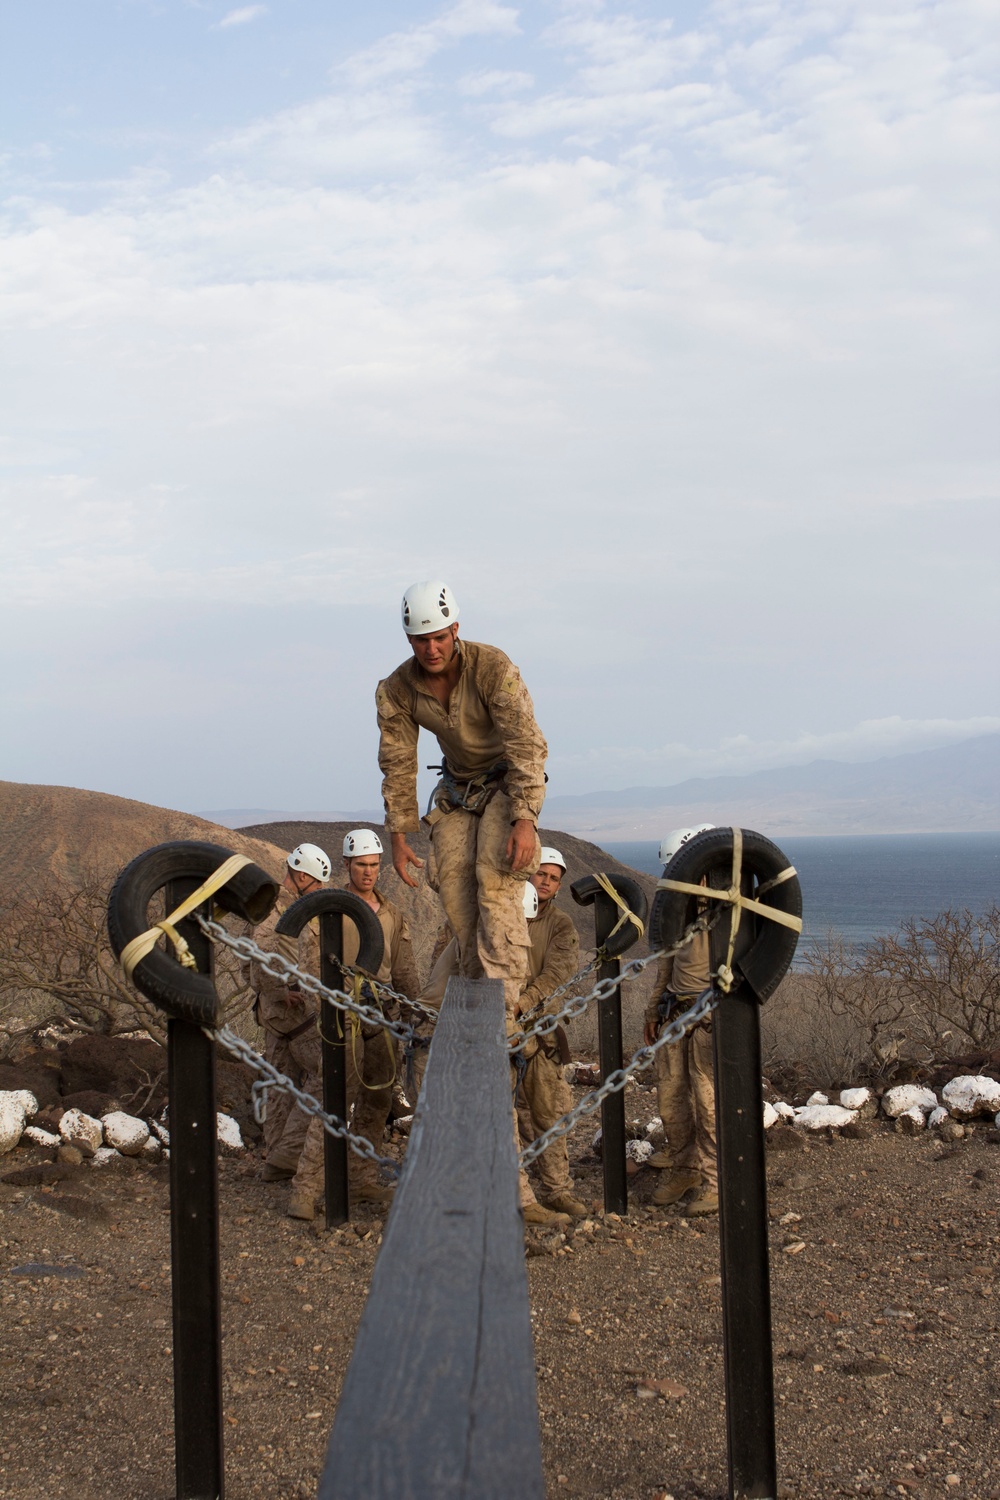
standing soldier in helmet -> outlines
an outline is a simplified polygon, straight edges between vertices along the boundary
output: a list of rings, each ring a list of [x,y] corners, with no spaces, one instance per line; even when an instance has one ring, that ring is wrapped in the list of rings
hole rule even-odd
[[[387,1031],[346,1014],[344,1020],[347,1055],[347,1101],[353,1133],[364,1136],[380,1152],[399,1065],[398,1046]],[[419,985],[408,926],[401,912],[377,887],[383,849],[379,837],[370,829],[356,829],[344,836],[343,851],[346,874],[345,888],[372,908],[382,926],[384,942],[383,962],[374,978],[415,1000]],[[324,1166],[324,1131],[316,1119],[311,1122],[293,1184],[288,1210],[289,1216],[309,1220],[314,1217],[316,1198],[322,1190]],[[385,1203],[391,1198],[391,1190],[379,1185],[375,1164],[350,1152],[350,1192],[355,1199]],[[382,1003],[377,987],[365,982],[360,993],[365,1004],[381,1007],[389,1019],[399,1018],[399,1002]],[[355,925],[348,920],[343,927],[344,962],[352,967],[358,958],[359,940]]]
[[[263,1055],[277,1068],[314,1096],[321,1083],[321,1048],[317,1026],[318,1002],[315,996],[285,984],[262,968],[258,962],[250,961],[250,984],[256,995],[254,1014],[265,1035]],[[297,939],[277,936],[274,929],[281,915],[295,900],[328,884],[332,868],[330,858],[317,845],[302,843],[288,855],[286,872],[277,902],[266,921],[254,930],[255,942],[266,951],[275,951],[319,977],[319,952],[317,936],[311,923]],[[262,1175],[265,1181],[289,1180],[294,1175],[310,1121],[287,1094],[274,1092],[269,1097],[264,1125],[265,1161]]]
[[[656,1055],[658,1107],[664,1129],[666,1147],[648,1160],[650,1165],[670,1172],[665,1181],[652,1193],[652,1202],[660,1207],[672,1204],[691,1194],[682,1211],[689,1217],[718,1212],[718,1188],[713,1049],[711,1020],[704,1020],[674,1045],[661,1048]],[[650,1046],[667,1023],[691,1004],[710,984],[709,934],[701,931],[673,958],[661,959],[645,1019],[644,1040]],[[660,845],[659,857],[665,867],[686,841],[715,826],[706,824],[672,831]]]
[[[444,759],[434,807],[426,819],[431,831],[430,877],[458,943],[462,975],[502,979],[508,1011],[516,1011],[527,967],[528,936],[522,909],[523,885],[540,858],[537,824],[544,796],[544,765],[548,748],[535,720],[532,701],[516,667],[497,647],[459,640],[458,606],[446,584],[426,581],[406,590],[401,613],[413,655],[378,685],[376,697],[384,798],[394,866],[407,885],[416,886],[409,868],[422,866],[407,840],[420,823],[416,792],[418,730],[423,727],[436,736]]]
[[[579,969],[579,941],[574,922],[554,903],[567,867],[559,849],[542,847],[538,871],[530,878],[536,898],[536,914],[527,921],[530,941],[528,982],[522,993],[520,1025],[526,1026],[557,1009],[561,1000],[550,1006],[547,998]],[[562,1069],[570,1060],[569,1044],[562,1026],[528,1042],[522,1054],[526,1061],[520,1083],[518,1109],[522,1139],[529,1143],[572,1109],[573,1099]],[[588,1215],[586,1205],[574,1195],[569,1168],[567,1140],[565,1136],[551,1144],[536,1161],[536,1170],[542,1185],[544,1203],[549,1210],[582,1219]]]
[[[427,821],[430,828],[429,880],[439,895],[457,944],[460,973],[469,978],[499,978],[503,983],[509,1026],[515,1027],[528,966],[529,939],[522,903],[525,882],[539,862],[537,825],[544,797],[546,743],[536,722],[532,702],[516,666],[496,647],[459,639],[459,608],[447,584],[432,580],[410,586],[402,599],[402,623],[413,654],[379,685],[376,694],[386,827],[391,834],[393,863],[404,883],[417,885],[409,869],[422,866],[407,840],[421,822],[416,797],[418,735],[422,727],[435,735],[443,755],[442,774]],[[522,1202],[535,1202],[525,1176],[522,1181]]]

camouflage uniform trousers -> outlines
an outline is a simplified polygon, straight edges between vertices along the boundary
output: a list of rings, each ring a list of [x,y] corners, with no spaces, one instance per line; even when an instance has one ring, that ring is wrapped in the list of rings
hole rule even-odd
[[[572,1098],[555,1045],[549,1049],[543,1041],[528,1062],[518,1095],[517,1106],[520,1141],[527,1146],[572,1108]],[[563,1136],[548,1147],[535,1164],[545,1198],[573,1191],[569,1168],[567,1137]]]
[[[393,1082],[399,1072],[399,1048],[393,1038],[383,1029],[362,1025],[352,1032],[350,1018],[345,1018],[347,1058],[347,1107],[352,1132],[369,1140],[377,1152],[382,1155],[385,1128],[391,1106]],[[310,1122],[292,1186],[293,1193],[311,1194],[317,1199],[324,1191],[324,1128],[315,1117]],[[378,1182],[378,1169],[375,1164],[348,1150],[349,1181],[353,1186]]]
[[[294,1102],[289,1095],[273,1090],[269,1092],[264,1130],[265,1156],[268,1165],[291,1170],[297,1167],[311,1120]],[[321,1083],[321,1045],[316,1025],[301,1034],[291,1037],[265,1028],[264,1057],[301,1088],[315,1097],[320,1097]]]
[[[715,1192],[718,1186],[713,1051],[711,1026],[699,1025],[678,1043],[661,1049],[656,1055],[658,1109],[664,1128],[667,1152],[671,1155],[673,1170],[691,1170],[699,1173],[705,1186]]]
[[[517,1004],[528,970],[529,939],[522,905],[525,879],[538,867],[541,847],[536,835],[534,859],[528,869],[512,872],[505,856],[512,825],[512,808],[509,796],[500,789],[479,816],[455,808],[433,823],[428,874],[430,884],[438,893],[459,946],[461,975],[468,978],[497,978],[503,981],[506,1007],[510,1013]]]

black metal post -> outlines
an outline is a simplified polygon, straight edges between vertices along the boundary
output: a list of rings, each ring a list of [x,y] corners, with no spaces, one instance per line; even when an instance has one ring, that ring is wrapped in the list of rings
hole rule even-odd
[[[215,1066],[214,1045],[199,1026],[186,1020],[169,1019],[168,1030],[172,1290],[176,1487],[178,1500],[222,1500],[224,1492],[219,1224]],[[213,974],[213,946],[192,919],[177,924],[202,973]],[[174,910],[201,882],[200,878],[172,880],[165,888],[166,911]]]
[[[773,1500],[777,1493],[766,1179],[764,1144],[759,1000],[746,981],[737,984],[714,1011],[713,1036],[720,1195],[720,1237],[729,1481],[730,1500]],[[729,929],[728,912],[711,935],[713,971],[726,956]],[[755,936],[755,922],[744,911],[734,958],[747,951]],[[752,879],[744,876],[744,891],[748,894]]]
[[[601,1108],[603,1183],[605,1212],[627,1213],[628,1203],[626,1163],[625,1092],[620,1090],[604,1101]],[[598,1002],[598,1028],[599,1062],[602,1081],[611,1073],[623,1066],[621,995],[620,986],[612,995]],[[602,897],[595,902],[596,943],[598,947],[602,946],[617,918],[617,910],[608,897]],[[616,958],[604,962],[598,966],[598,979],[621,976],[620,960]]]
[[[342,1119],[347,1119],[347,1063],[346,1034],[349,1021],[325,996],[321,1002],[320,1020],[322,1044],[323,1084],[323,1104],[326,1111]],[[350,1217],[348,1157],[347,1141],[324,1133],[325,1216],[327,1229],[348,1222]],[[320,915],[321,982],[329,987],[344,988],[344,975],[338,960],[343,958],[343,914],[327,912]]]

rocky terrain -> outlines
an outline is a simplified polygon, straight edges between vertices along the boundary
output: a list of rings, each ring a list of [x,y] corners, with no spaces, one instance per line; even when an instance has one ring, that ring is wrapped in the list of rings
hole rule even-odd
[[[834,1495],[1000,1496],[1000,1395],[996,1382],[997,1187],[1000,1156],[991,1119],[966,1120],[957,1138],[863,1113],[850,1126],[777,1123],[767,1132],[780,1490],[786,1500],[825,1500]],[[0,1254],[6,1335],[0,1363],[0,1391],[8,1417],[0,1451],[0,1493],[23,1500],[72,1494],[78,1500],[168,1500],[172,1487],[168,1170],[164,1163],[107,1152],[102,1165],[27,1140],[1,1158]],[[600,1212],[600,1166],[592,1120],[577,1127],[570,1144],[575,1178],[594,1215],[568,1232],[531,1233],[526,1240],[548,1493],[625,1500],[712,1500],[725,1494],[725,1451],[717,1225],[649,1205],[658,1174],[635,1163],[629,1214],[620,1220]],[[221,1173],[227,1481],[230,1500],[311,1496],[381,1234],[382,1219],[362,1207],[354,1224],[331,1232],[284,1217],[285,1188],[259,1182],[260,1155],[252,1148],[222,1152]],[[652,1089],[636,1085],[626,1095],[632,1135],[644,1147],[656,1109]],[[396,1133],[386,1150],[401,1156],[406,1140]]]

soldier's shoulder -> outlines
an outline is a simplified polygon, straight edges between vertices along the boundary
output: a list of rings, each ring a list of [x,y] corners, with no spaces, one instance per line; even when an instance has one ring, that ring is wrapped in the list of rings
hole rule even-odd
[[[404,708],[411,704],[413,689],[413,674],[414,662],[412,658],[403,662],[387,677],[379,681],[376,691],[376,703],[380,711]]]
[[[559,932],[570,932],[576,937],[576,927],[570,915],[558,907],[553,904],[552,907],[554,925]]]
[[[519,670],[506,653],[499,648],[485,643],[464,641],[463,649],[466,654],[468,668],[472,671],[477,682],[489,692],[505,689],[512,692],[520,682]]]

